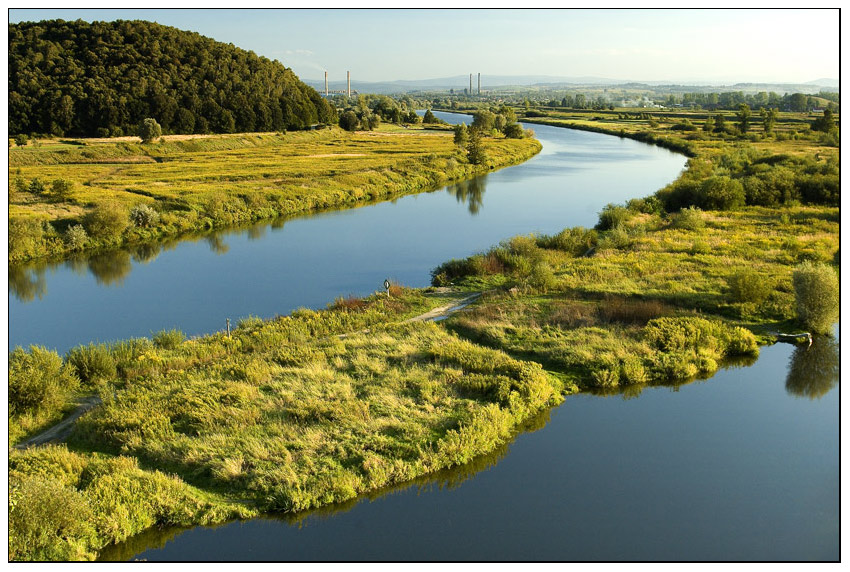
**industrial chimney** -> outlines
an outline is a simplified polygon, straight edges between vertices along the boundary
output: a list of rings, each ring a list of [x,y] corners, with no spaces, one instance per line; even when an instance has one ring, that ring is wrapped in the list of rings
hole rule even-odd
[[[326,98],[329,94],[328,85],[328,73],[326,70],[324,73],[325,97],[326,95]]]
[[[473,95],[473,75],[474,74],[470,73],[469,78],[469,94],[470,96]]]
[[[479,71],[478,76],[478,95],[482,94],[481,93],[481,74]]]
[[[351,95],[351,88],[350,75],[350,71],[347,71],[347,95],[350,99]]]

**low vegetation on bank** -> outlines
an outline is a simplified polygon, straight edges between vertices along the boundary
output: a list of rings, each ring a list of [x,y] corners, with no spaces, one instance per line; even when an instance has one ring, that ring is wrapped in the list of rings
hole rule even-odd
[[[46,256],[66,256],[82,250],[101,250],[148,242],[187,232],[235,225],[317,209],[339,207],[421,191],[525,160],[540,151],[540,143],[533,139],[486,138],[482,144],[488,160],[474,164],[468,160],[466,152],[455,145],[451,133],[435,133],[389,125],[375,131],[350,133],[334,127],[308,132],[196,136],[172,136],[153,144],[110,140],[66,140],[44,141],[37,146],[10,149],[9,214],[9,255],[11,263]]]
[[[414,290],[393,286],[388,297],[340,298],[323,311],[301,310],[272,320],[246,319],[232,333],[187,340],[176,330],[148,338],[75,348],[62,358],[44,349],[15,350],[10,357],[10,446],[62,416],[79,396],[97,393],[104,403],[78,420],[67,444],[10,452],[10,559],[82,559],[151,525],[206,523],[268,511],[295,511],[337,502],[449,466],[462,464],[505,443],[521,423],[576,390],[635,394],[651,384],[680,384],[709,376],[729,360],[751,361],[775,331],[824,331],[837,317],[839,210],[830,192],[804,193],[808,175],[830,190],[833,151],[805,152],[789,142],[776,160],[738,137],[720,138],[697,148],[684,176],[654,195],[603,208],[595,229],[571,228],[553,235],[514,237],[466,259],[447,261],[432,271],[434,289]],[[484,292],[474,305],[436,324],[405,320],[472,290]],[[686,201],[674,206],[669,197],[718,197],[722,186],[743,189],[744,200],[726,204]],[[756,178],[776,201],[748,201],[747,189],[757,187]],[[790,193],[780,192],[781,175],[791,175]],[[461,147],[443,136],[455,154]]]
[[[389,298],[380,294],[367,299],[340,299],[324,312],[304,310],[271,321],[247,320],[232,332],[191,340],[138,340],[72,349],[62,364],[82,387],[100,394],[104,404],[78,422],[68,444],[14,452],[10,456],[10,560],[91,558],[101,548],[153,525],[200,523],[275,510],[294,511],[350,499],[357,494],[465,462],[503,443],[518,425],[543,408],[560,401],[563,386],[539,365],[470,343],[432,323],[403,321],[414,314],[456,298],[393,287]],[[35,415],[40,403],[25,402],[21,410]]]

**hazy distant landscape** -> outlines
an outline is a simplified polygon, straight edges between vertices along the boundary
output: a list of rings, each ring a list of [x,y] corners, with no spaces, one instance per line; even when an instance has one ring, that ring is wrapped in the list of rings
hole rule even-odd
[[[543,91],[552,90],[575,90],[604,87],[619,87],[646,90],[647,94],[665,96],[670,93],[686,91],[720,92],[725,91],[774,91],[782,93],[800,92],[813,94],[823,90],[838,89],[839,85],[838,79],[824,78],[797,84],[773,83],[736,83],[652,81],[624,80],[594,77],[514,76],[499,76],[482,74],[482,83],[484,91],[529,90]],[[467,74],[452,77],[415,80],[402,80],[378,82],[368,82],[360,81],[353,77],[351,81],[352,89],[365,93],[398,94],[437,91],[462,90],[470,84]],[[347,88],[347,81],[334,78],[328,82],[330,90],[342,90]],[[324,88],[324,80],[320,78],[305,78],[304,82],[321,92]],[[477,71],[473,79],[477,87]]]
[[[59,8],[9,10],[8,216],[9,310],[9,561],[67,561],[834,562],[839,560],[840,174],[839,10],[136,10]]]

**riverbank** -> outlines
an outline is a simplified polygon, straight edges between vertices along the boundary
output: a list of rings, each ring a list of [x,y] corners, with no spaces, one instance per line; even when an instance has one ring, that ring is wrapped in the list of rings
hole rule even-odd
[[[521,419],[581,388],[635,393],[653,383],[683,383],[712,373],[724,358],[755,354],[758,337],[781,324],[786,332],[794,317],[791,271],[803,259],[835,261],[838,244],[838,208],[818,206],[747,207],[732,211],[643,212],[635,206],[605,208],[598,230],[568,229],[554,236],[516,237],[484,253],[434,269],[435,282],[468,289],[498,288],[465,311],[439,324],[395,324],[428,308],[446,304],[426,291],[397,289],[392,297],[342,298],[324,312],[301,311],[272,321],[247,320],[229,338],[221,334],[187,342],[176,335],[90,348],[75,361],[104,364],[105,375],[93,374],[82,382],[102,393],[105,405],[80,420],[66,448],[49,447],[11,455],[9,473],[16,486],[12,524],[19,560],[41,553],[52,559],[91,557],[98,547],[157,523],[206,522],[268,510],[295,510],[331,503],[444,466],[461,463],[502,443]],[[65,533],[66,523],[50,516],[30,528],[16,518],[57,498],[72,507],[87,507],[88,532]],[[157,471],[178,475],[166,501],[154,507],[138,496],[114,494],[116,488],[160,491]],[[368,327],[370,333],[337,338]]]
[[[130,141],[95,140],[45,141],[32,148],[10,149],[10,263],[40,258],[62,258],[78,252],[98,252],[128,245],[154,242],[188,232],[226,227],[261,220],[416,193],[527,160],[540,151],[540,143],[533,139],[485,138],[488,161],[481,165],[470,164],[452,140],[452,135],[431,130],[385,126],[375,131],[350,133],[334,127],[317,131],[281,134],[240,134],[202,137],[168,136],[158,143],[144,145]]]

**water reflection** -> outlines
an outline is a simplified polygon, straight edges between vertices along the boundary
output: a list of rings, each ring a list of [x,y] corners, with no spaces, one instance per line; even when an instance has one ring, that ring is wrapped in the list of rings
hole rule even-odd
[[[483,205],[483,196],[486,190],[486,184],[487,174],[447,186],[447,192],[455,197],[459,203],[467,203],[469,213],[473,215],[477,215]]]
[[[586,392],[598,397],[619,397],[625,400],[638,398],[645,389],[657,387],[667,387],[673,392],[678,392],[680,388],[698,382],[705,382],[714,377],[719,371],[750,367],[758,361],[759,355],[744,355],[740,356],[734,356],[724,359],[717,371],[709,372],[701,372],[695,376],[687,379],[664,382],[656,382],[645,384],[638,384],[610,387],[588,388]]]
[[[815,336],[811,346],[801,345],[795,349],[790,359],[788,373],[785,384],[786,390],[790,395],[812,399],[820,399],[839,383],[840,353],[838,340],[831,336]]]
[[[268,225],[267,223],[262,223],[253,226],[247,229],[247,236],[249,240],[259,240],[265,236]]]
[[[13,267],[9,266],[9,291],[13,293],[18,300],[25,302],[33,301],[36,297],[40,299],[47,293],[46,285],[45,266],[25,267]]]
[[[128,275],[132,269],[131,255],[128,251],[122,250],[114,250],[92,256],[87,260],[88,269],[95,278],[98,284],[109,286],[120,286]]]
[[[222,237],[218,234],[214,234],[207,237],[206,240],[209,246],[211,251],[218,255],[226,254],[229,250],[230,247],[223,241]]]
[[[161,251],[160,245],[153,243],[147,243],[134,246],[131,251],[133,260],[137,262],[146,264],[156,259]]]

